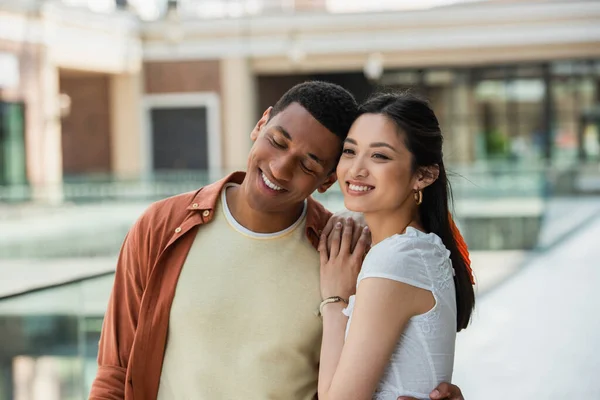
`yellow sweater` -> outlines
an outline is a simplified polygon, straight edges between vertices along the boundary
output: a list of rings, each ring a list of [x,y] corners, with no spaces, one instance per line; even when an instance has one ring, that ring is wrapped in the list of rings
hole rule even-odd
[[[305,214],[293,225],[284,231],[273,234],[258,234],[248,231],[236,222],[227,210],[224,189],[214,221],[199,231],[182,270],[171,309],[167,344],[159,387],[158,400],[201,399],[213,400],[228,399],[312,399],[316,395],[322,322],[315,314],[320,301],[318,254],[305,237]]]

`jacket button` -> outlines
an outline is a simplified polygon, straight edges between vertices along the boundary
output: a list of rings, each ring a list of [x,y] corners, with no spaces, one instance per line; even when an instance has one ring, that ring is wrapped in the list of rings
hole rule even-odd
[[[208,217],[210,215],[210,211],[209,210],[205,210],[202,215],[205,217]]]
[[[175,233],[180,233],[181,231],[181,227],[178,227],[175,229]]]
[[[198,208],[199,207],[198,203],[193,203],[195,204],[192,204],[193,209],[194,208]]]

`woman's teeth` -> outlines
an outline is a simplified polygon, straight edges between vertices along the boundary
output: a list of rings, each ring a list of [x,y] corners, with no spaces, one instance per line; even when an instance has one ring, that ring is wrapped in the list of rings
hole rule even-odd
[[[354,191],[368,191],[373,189],[373,187],[367,186],[361,186],[353,184],[349,184],[349,188]]]

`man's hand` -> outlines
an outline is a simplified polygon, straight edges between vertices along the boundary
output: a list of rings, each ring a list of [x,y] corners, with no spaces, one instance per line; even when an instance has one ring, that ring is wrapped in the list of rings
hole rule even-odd
[[[458,386],[447,383],[442,383],[430,393],[430,400],[465,400],[460,389]],[[416,399],[409,397],[399,397],[398,400],[416,400]]]
[[[328,221],[322,232],[327,238],[327,255],[329,255],[334,235],[330,235],[336,223],[340,221],[343,225],[347,219],[352,219],[353,223],[353,233],[350,251],[354,252],[355,247],[366,225],[363,214],[349,211],[342,211],[334,214]],[[366,248],[370,248],[370,244],[370,238]]]

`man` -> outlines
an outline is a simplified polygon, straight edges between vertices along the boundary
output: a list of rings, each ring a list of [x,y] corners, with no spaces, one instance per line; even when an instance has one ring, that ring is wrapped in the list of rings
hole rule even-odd
[[[316,249],[320,235],[331,214],[309,196],[316,190],[324,193],[335,181],[335,167],[341,152],[341,145],[357,113],[357,105],[352,95],[339,86],[322,82],[309,82],[293,87],[274,106],[266,111],[251,133],[254,144],[249,155],[246,173],[236,173],[203,188],[155,203],[140,217],[126,237],[119,257],[114,284],[100,339],[99,369],[90,394],[90,399],[268,399],[312,399],[316,394],[322,324],[315,311],[321,300],[319,292],[319,255]],[[459,388],[443,383],[438,398],[462,398]]]

